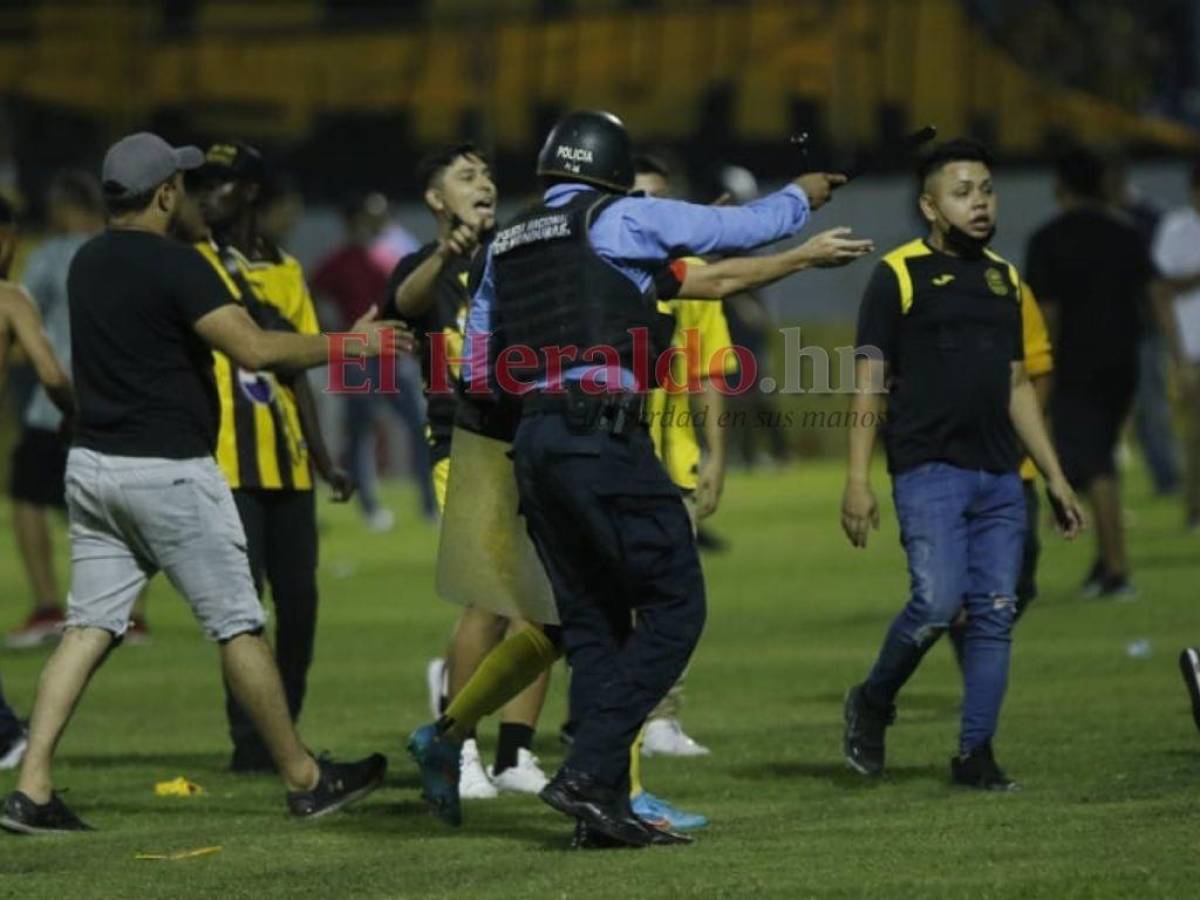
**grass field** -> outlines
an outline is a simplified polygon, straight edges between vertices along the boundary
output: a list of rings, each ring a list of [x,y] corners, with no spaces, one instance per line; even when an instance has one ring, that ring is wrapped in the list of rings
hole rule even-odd
[[[366,534],[348,508],[322,507],[322,618],[303,732],[312,747],[347,755],[383,749],[392,761],[387,787],[352,811],[319,824],[301,825],[284,817],[281,786],[273,779],[229,775],[216,657],[166,583],[156,582],[150,606],[154,643],[119,651],[95,680],[61,749],[58,782],[74,808],[101,831],[77,838],[36,840],[0,835],[0,897],[316,897],[965,896],[1195,896],[1200,850],[1196,813],[1200,790],[1200,745],[1175,666],[1178,649],[1200,639],[1197,599],[1200,538],[1183,534],[1176,504],[1152,500],[1138,472],[1129,477],[1131,555],[1142,598],[1132,603],[1079,600],[1075,588],[1091,557],[1091,535],[1073,546],[1047,535],[1040,598],[1017,632],[1012,681],[996,751],[1002,764],[1026,786],[1018,795],[991,796],[953,790],[946,781],[955,741],[959,688],[949,649],[937,647],[901,698],[899,724],[890,732],[890,777],[871,783],[850,772],[840,758],[841,698],[845,687],[862,676],[907,587],[890,504],[870,550],[853,553],[836,527],[841,470],[831,463],[812,463],[774,474],[734,475],[715,526],[734,541],[732,553],[708,558],[709,626],[691,671],[686,726],[714,752],[703,761],[650,759],[645,766],[650,789],[709,815],[714,823],[692,847],[636,852],[568,853],[569,823],[531,797],[468,804],[466,827],[450,831],[423,812],[401,738],[426,717],[423,670],[448,633],[454,610],[431,595],[435,530],[412,523],[385,537]],[[29,710],[42,652],[0,656],[5,689],[20,712]],[[4,622],[24,613],[25,596],[7,523],[0,535]],[[549,769],[558,763],[564,675],[559,669],[537,749]],[[208,791],[192,799],[155,798],[153,783],[181,775]],[[220,846],[220,853],[178,861],[138,861],[134,854]],[[1130,657],[1127,644],[1148,639],[1150,657]],[[415,508],[409,493],[392,492],[396,510]],[[9,791],[15,777],[0,772],[0,790]],[[480,735],[489,748],[496,731],[489,724]]]

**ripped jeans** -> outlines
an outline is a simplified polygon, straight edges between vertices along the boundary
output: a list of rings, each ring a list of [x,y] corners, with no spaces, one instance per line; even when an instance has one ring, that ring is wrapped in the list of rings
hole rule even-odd
[[[1015,608],[1014,596],[1026,527],[1024,494],[1018,473],[990,473],[933,461],[899,474],[893,478],[893,495],[910,574],[910,600],[892,623],[879,656],[865,684],[868,701],[883,708],[891,703],[929,648],[961,612],[965,612],[963,668],[964,692],[959,751],[965,753],[989,741],[995,732],[1006,685]]]

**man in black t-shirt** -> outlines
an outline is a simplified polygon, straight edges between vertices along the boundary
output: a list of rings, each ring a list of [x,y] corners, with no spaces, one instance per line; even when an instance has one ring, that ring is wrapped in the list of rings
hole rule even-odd
[[[1137,385],[1139,345],[1153,270],[1146,240],[1132,223],[1114,214],[1104,201],[1103,164],[1089,151],[1077,150],[1065,154],[1058,162],[1057,194],[1063,212],[1036,232],[1030,240],[1026,256],[1026,277],[1043,306],[1055,344],[1056,369],[1049,402],[1052,431],[1067,476],[1075,489],[1087,493],[1096,527],[1097,559],[1084,583],[1085,596],[1131,596],[1134,592],[1126,559],[1115,453],[1121,429],[1130,412]]]
[[[440,512],[444,510],[450,467],[450,445],[458,401],[450,387],[458,382],[458,366],[452,361],[461,358],[468,295],[467,282],[471,260],[495,223],[496,189],[486,157],[473,144],[463,143],[430,153],[418,166],[418,179],[424,191],[424,201],[438,224],[438,238],[401,260],[390,277],[384,315],[408,322],[424,344],[419,355],[427,400],[427,430],[434,488]],[[496,797],[498,788],[523,793],[537,793],[548,781],[532,753],[532,742],[549,680],[548,669],[503,708],[495,763],[490,772],[483,767],[474,738],[464,742],[461,760],[460,795],[471,800]],[[472,606],[461,613],[444,659],[429,662],[430,691],[443,694],[441,706],[455,697],[506,633],[519,632],[526,624]]]
[[[878,508],[869,481],[870,460],[886,392],[886,424],[882,426],[897,513],[911,578],[910,601],[892,623],[872,670],[846,697],[844,755],[852,767],[865,774],[881,774],[884,766],[884,735],[895,716],[895,698],[935,641],[962,613],[966,619],[962,643],[964,694],[958,752],[950,763],[954,782],[983,789],[1010,790],[1015,786],[995,762],[991,746],[1006,685],[1017,576],[1026,528],[1023,490],[1017,470],[1022,442],[1046,478],[1051,496],[1063,509],[1069,536],[1079,528],[1078,506],[1054,455],[1024,363],[1019,279],[1014,268],[986,247],[994,231],[996,202],[987,152],[972,141],[951,141],[932,151],[919,170],[921,212],[930,225],[929,238],[908,243],[885,255],[869,284],[860,309],[849,468],[842,513],[843,528],[854,546],[865,547],[870,527],[878,527]]]
[[[225,679],[264,739],[289,790],[287,804],[293,816],[309,818],[329,813],[367,794],[381,783],[387,762],[379,753],[350,765],[312,758],[294,729],[271,651],[262,637],[263,615],[250,573],[244,533],[229,488],[213,458],[219,420],[211,350],[218,349],[246,368],[301,370],[330,362],[326,336],[261,330],[230,294],[215,270],[191,248],[166,237],[183,195],[182,171],[198,168],[204,157],[196,147],[174,148],[152,133],[127,136],[107,151],[102,180],[110,215],[109,228],[78,250],[68,276],[74,380],[78,403],[76,434],[67,465],[66,494],[71,525],[72,577],[65,634],[42,673],[24,762],[16,790],[5,799],[0,827],[31,834],[88,830],[52,790],[52,754],[90,677],[123,636],[135,598],[152,574],[164,571],[219,647]],[[402,342],[398,331],[368,315],[353,330],[368,333],[366,356]]]

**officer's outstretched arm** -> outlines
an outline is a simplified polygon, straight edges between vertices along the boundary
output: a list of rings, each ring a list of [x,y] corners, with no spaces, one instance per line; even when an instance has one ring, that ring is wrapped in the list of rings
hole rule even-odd
[[[875,246],[870,239],[855,239],[847,226],[828,230],[785,252],[757,257],[740,257],[724,259],[706,266],[689,266],[678,296],[694,299],[720,299],[734,294],[768,285],[789,275],[811,268],[835,267],[845,265],[873,251]]]

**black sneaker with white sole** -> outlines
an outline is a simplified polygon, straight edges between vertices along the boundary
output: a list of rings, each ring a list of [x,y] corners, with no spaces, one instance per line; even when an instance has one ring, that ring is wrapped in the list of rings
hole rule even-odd
[[[387,767],[387,758],[377,753],[358,761],[349,763],[340,763],[324,758],[316,760],[320,774],[316,785],[310,790],[289,792],[286,799],[289,812],[294,817],[309,820],[316,819],[337,811],[363,798],[378,788],[383,782]]]
[[[951,758],[951,772],[953,784],[983,790],[1003,792],[1012,792],[1020,790],[1020,786],[1006,775],[996,763],[990,741],[964,755]]]
[[[43,804],[37,804],[23,792],[13,791],[5,800],[0,817],[0,827],[13,833],[29,835],[56,835],[90,831],[95,830],[78,818],[63,802],[57,793],[52,794],[50,800]]]
[[[883,773],[885,761],[885,729],[894,722],[896,713],[894,704],[884,709],[879,709],[868,702],[862,685],[856,685],[848,691],[844,705],[844,717],[845,725],[843,747],[844,757],[851,767],[863,774],[875,776]]]
[[[1180,669],[1191,700],[1193,719],[1198,729],[1200,729],[1200,648],[1184,648],[1179,657]]]

